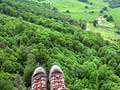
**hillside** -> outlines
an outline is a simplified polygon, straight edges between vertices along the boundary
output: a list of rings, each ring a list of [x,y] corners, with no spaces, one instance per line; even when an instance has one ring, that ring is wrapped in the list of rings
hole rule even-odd
[[[59,65],[63,70],[65,74],[65,79],[67,87],[71,90],[120,90],[120,45],[117,43],[112,43],[105,39],[98,33],[94,33],[90,31],[82,30],[77,24],[71,23],[71,21],[75,22],[77,21],[66,15],[65,15],[58,10],[54,7],[47,3],[41,3],[37,1],[33,0],[1,0],[0,3],[0,90],[30,90],[31,80],[31,76],[35,68],[39,66],[43,66],[48,72],[51,66],[55,64]]]
[[[120,8],[113,8],[109,7],[112,3],[112,5],[116,5],[116,2],[120,2],[119,1],[119,0],[115,2],[114,1],[114,0],[113,1],[107,0],[88,0],[88,2],[80,2],[80,0],[42,0],[44,1],[40,1],[40,3],[49,3],[53,6],[57,8],[58,8],[58,9],[61,13],[65,15],[69,15],[72,18],[78,21],[79,22],[80,20],[84,20],[88,23],[87,29],[91,31],[96,33],[96,32],[101,34],[103,38],[112,42],[115,41],[114,44],[115,42],[120,40],[120,36],[117,32],[116,34],[117,29],[115,28],[115,24],[119,22],[120,22],[120,16],[119,18],[120,12]],[[107,16],[105,15],[113,17],[113,20],[115,21],[108,23],[109,22],[102,23],[104,24],[102,27],[100,24],[98,28],[95,28],[90,25],[89,24],[90,24],[95,20],[99,17],[97,16]],[[112,28],[111,26],[112,24]]]
[[[107,5],[105,4],[104,4],[102,0],[96,0],[98,1],[91,0],[94,2],[96,2],[92,5],[78,1],[79,0],[52,0],[52,1],[51,5],[52,5],[58,8],[60,12],[63,12],[61,13],[66,14],[72,16],[72,18],[77,19],[77,20],[80,19],[90,20],[90,21],[96,18],[96,16],[100,15],[99,14],[98,12],[104,7]],[[46,0],[46,2],[49,2],[47,3],[51,2],[51,0]],[[85,5],[86,6],[90,7],[87,9],[85,9]],[[71,11],[69,12],[71,13],[66,13],[67,10]],[[98,6],[99,4],[99,8]],[[97,5],[97,9],[96,7]]]
[[[89,2],[90,3],[85,3],[78,1],[80,0],[44,0],[44,2],[46,1],[46,3],[51,3],[51,5],[57,7],[61,13],[66,14],[64,15],[69,15],[73,18],[77,20],[82,19],[90,21],[92,21],[98,17],[100,15],[104,15],[109,14],[107,15],[112,15],[115,20],[116,21],[120,20],[119,18],[120,12],[119,13],[120,9],[120,8],[115,8],[113,9],[109,7],[111,4],[115,6],[119,0],[114,0],[110,2],[110,4],[107,2],[103,2],[106,0],[88,0]],[[105,7],[107,7],[107,11],[102,12],[104,13],[99,12]],[[70,13],[65,12],[67,11],[68,9]]]

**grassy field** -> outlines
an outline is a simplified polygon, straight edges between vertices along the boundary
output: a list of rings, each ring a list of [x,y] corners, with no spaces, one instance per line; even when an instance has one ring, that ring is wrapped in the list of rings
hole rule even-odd
[[[81,19],[89,21],[92,21],[98,17],[96,16],[103,15],[99,13],[101,12],[100,11],[103,7],[107,7],[108,9],[109,10],[103,13],[104,14],[112,15],[115,21],[116,22],[120,21],[120,8],[117,8],[113,9],[109,8],[109,4],[104,2],[102,1],[104,0],[91,0],[89,1],[93,3],[92,5],[85,3],[80,2],[77,0],[52,0],[51,6],[52,5],[58,8],[60,12],[62,12],[64,14],[69,15],[73,18],[77,20]],[[119,39],[120,39],[120,34],[119,36],[116,32],[115,34],[116,29],[114,27],[114,23],[110,23],[106,22],[105,23],[99,24],[99,26],[98,27],[94,27],[90,24],[88,24],[88,30],[93,31],[91,32],[99,33],[106,39],[112,41]],[[66,13],[67,10],[71,11],[69,12],[71,13]],[[88,6],[88,9],[85,9],[85,6]],[[51,2],[51,0],[47,0],[47,2]],[[95,13],[90,13],[93,11]]]
[[[90,20],[96,19],[97,16],[99,16],[99,11],[104,7],[109,5],[107,3],[103,3],[103,0],[96,0],[98,1],[93,0],[89,1],[93,3],[93,5],[92,5],[85,3],[80,2],[77,0],[53,0],[51,4],[59,9],[59,11],[63,13],[64,14],[70,15],[71,17],[77,20],[82,19],[92,21]],[[69,12],[71,13],[66,13],[67,10],[71,11]],[[88,6],[88,9],[85,9],[85,6]],[[51,0],[46,1],[49,2],[51,2]]]
[[[120,22],[120,8],[113,8],[115,9],[111,9],[107,12],[104,14],[112,15],[115,21],[116,22]]]
[[[105,2],[102,1],[104,0],[89,0],[89,2],[92,2],[92,5],[85,3],[80,2],[77,0],[45,0],[45,2],[49,3],[57,8],[58,8],[58,10],[62,13],[66,15],[70,15],[72,18],[77,20],[81,19],[89,21],[92,21],[98,17],[96,16],[102,15],[100,12],[100,10],[104,7],[108,7],[108,11],[107,11],[102,14],[105,14],[112,15],[115,21],[119,21],[120,19],[119,14],[120,16],[120,8],[113,9],[109,8],[109,4]],[[66,13],[67,10],[71,11],[69,12],[71,13]],[[85,6],[89,6],[88,7],[86,10]]]
[[[90,31],[94,32],[95,33],[100,33],[104,39],[108,40],[114,43],[114,40],[116,40],[120,39],[120,35],[116,33],[116,30],[118,30],[114,28],[114,24],[112,23],[104,22],[106,23],[102,23],[97,26],[98,27],[93,27],[93,25],[89,24],[88,25],[87,30]]]

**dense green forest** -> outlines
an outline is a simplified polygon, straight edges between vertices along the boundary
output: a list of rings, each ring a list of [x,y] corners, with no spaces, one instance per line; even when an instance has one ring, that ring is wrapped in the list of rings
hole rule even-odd
[[[120,44],[115,42],[115,44],[103,39],[103,38],[99,33],[95,33],[88,31],[82,30],[79,26],[77,21],[70,18],[70,16],[66,16],[60,13],[57,8],[53,7],[49,4],[36,2],[27,0],[0,0],[0,90],[30,90],[31,82],[31,76],[35,68],[39,66],[43,66],[49,72],[50,67],[55,64],[59,65],[63,70],[65,74],[65,79],[67,87],[71,90],[120,90]],[[116,27],[120,28],[119,27],[118,23]]]

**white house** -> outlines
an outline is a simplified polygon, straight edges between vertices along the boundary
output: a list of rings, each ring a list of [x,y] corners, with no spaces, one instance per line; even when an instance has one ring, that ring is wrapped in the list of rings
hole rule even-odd
[[[98,23],[100,23],[107,21],[106,20],[103,16],[99,16],[97,17]]]

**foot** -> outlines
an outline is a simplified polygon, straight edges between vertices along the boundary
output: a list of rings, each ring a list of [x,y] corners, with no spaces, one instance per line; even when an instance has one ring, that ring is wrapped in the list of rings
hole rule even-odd
[[[32,76],[32,81],[31,79],[32,86],[32,90],[47,90],[47,80],[48,82],[47,77],[46,71],[41,67],[37,67],[39,68],[36,68]]]
[[[56,65],[52,66],[52,67],[50,71],[49,77],[50,85],[50,90],[67,90],[65,86],[64,78],[64,74],[60,67]]]

